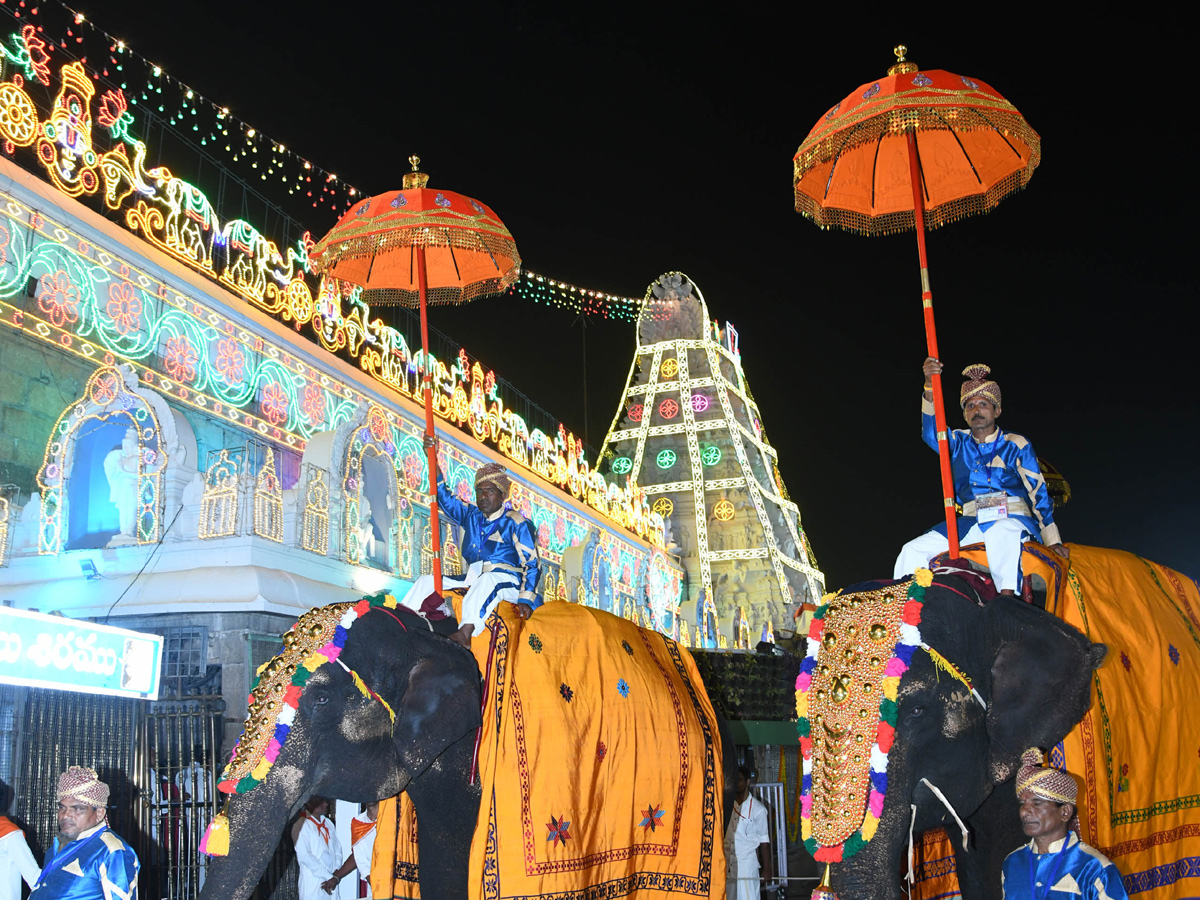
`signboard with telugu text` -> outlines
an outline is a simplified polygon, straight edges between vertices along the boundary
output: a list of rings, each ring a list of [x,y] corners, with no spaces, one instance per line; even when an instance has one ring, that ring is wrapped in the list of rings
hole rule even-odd
[[[0,683],[151,700],[158,699],[163,639],[159,636],[72,619],[0,607]]]

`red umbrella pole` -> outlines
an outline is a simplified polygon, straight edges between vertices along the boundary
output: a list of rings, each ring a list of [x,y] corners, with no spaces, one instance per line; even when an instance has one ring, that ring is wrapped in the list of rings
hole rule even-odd
[[[431,371],[427,319],[427,279],[425,247],[419,244],[416,249],[419,291],[419,302],[423,373],[423,390],[427,437],[435,437],[434,417],[432,404]],[[434,591],[440,594],[442,590],[442,568],[440,554],[440,531],[437,498],[437,478],[438,466],[436,445],[428,447],[427,458],[429,477],[431,544]],[[953,547],[957,555],[957,542]]]
[[[917,151],[916,134],[910,130],[907,135],[909,148],[911,181],[914,201],[914,213],[918,244],[922,289],[922,297],[928,356],[940,359],[938,351],[926,250],[925,237],[923,183]],[[944,408],[941,378],[940,374],[934,374],[931,379],[943,496],[950,558],[959,558],[959,543],[948,437]]]

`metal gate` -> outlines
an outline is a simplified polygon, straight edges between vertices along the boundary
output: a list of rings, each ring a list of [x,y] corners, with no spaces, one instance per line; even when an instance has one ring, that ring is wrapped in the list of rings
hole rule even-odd
[[[15,796],[12,815],[25,829],[35,856],[42,859],[57,831],[57,778],[70,765],[89,765],[110,785],[109,818],[111,828],[134,848],[142,864],[138,895],[144,900],[195,900],[205,880],[208,858],[199,853],[200,838],[223,798],[215,792],[215,777],[222,765],[220,742],[224,704],[219,695],[196,695],[154,702],[87,695],[62,691],[0,686],[0,736],[11,741],[9,754],[0,753],[0,780],[7,781]],[[298,874],[290,839],[284,838],[251,900],[296,900]]]

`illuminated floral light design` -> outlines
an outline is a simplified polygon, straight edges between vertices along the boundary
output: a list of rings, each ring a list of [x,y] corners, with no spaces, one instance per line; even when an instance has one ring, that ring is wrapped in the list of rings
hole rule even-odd
[[[236,385],[242,382],[245,362],[245,358],[240,346],[234,339],[228,338],[219,341],[217,345],[217,356],[215,367],[227,385]]]
[[[303,392],[302,407],[305,417],[314,427],[318,427],[324,423],[326,416],[326,392],[322,390],[320,386],[310,381],[305,384]]]
[[[141,300],[136,294],[132,285],[128,281],[110,285],[108,289],[109,300],[106,306],[106,311],[119,334],[124,335],[141,330],[143,305]]]
[[[675,465],[677,458],[677,454],[672,449],[665,449],[660,451],[656,458],[656,463],[660,469],[668,469]]]
[[[277,425],[286,420],[289,404],[288,398],[283,388],[278,382],[272,381],[266,387],[263,392],[263,398],[261,402],[261,408],[265,417],[273,424]]]
[[[169,374],[177,381],[190,384],[196,377],[197,352],[186,335],[179,335],[168,339],[164,364]]]
[[[39,280],[38,308],[47,315],[52,324],[60,328],[79,322],[79,308],[81,297],[78,289],[71,281],[66,272],[61,269]]]
[[[679,412],[679,404],[673,398],[667,398],[662,401],[659,406],[659,412],[662,418],[669,420],[674,418]]]

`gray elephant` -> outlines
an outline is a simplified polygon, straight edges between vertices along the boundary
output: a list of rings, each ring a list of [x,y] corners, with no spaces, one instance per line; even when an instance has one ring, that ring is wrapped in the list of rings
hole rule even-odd
[[[1107,649],[1041,609],[1004,596],[980,605],[981,593],[995,593],[983,580],[967,573],[937,576],[927,588],[915,583],[870,582],[845,589],[822,608],[809,633],[810,648],[798,683],[803,751],[810,757],[804,830],[810,853],[830,865],[832,886],[839,900],[897,900],[908,841],[933,828],[944,827],[953,841],[963,900],[999,899],[1003,858],[1024,842],[1011,782],[1026,748],[1050,748],[1062,740],[1089,708],[1092,671],[1102,663]],[[963,850],[963,829],[969,832],[970,853]]]
[[[433,863],[419,866],[421,896],[466,900],[473,835],[480,809],[481,779],[473,779],[476,734],[481,725],[479,664],[470,651],[431,631],[425,620],[396,606],[394,598],[381,595],[352,604],[339,604],[310,611],[284,637],[284,650],[265,667],[252,696],[246,728],[218,787],[234,796],[205,839],[211,853],[218,833],[227,828],[228,854],[213,859],[200,900],[245,900],[254,889],[287,822],[312,793],[364,803],[407,792],[417,813],[418,846],[437,852]],[[719,888],[722,816],[722,774],[733,769],[733,747],[710,707],[688,657],[673,641],[600,611],[565,603],[549,604],[526,623],[502,610],[492,626],[499,637],[496,660],[507,659],[507,679],[503,684],[493,676],[504,669],[485,648],[490,698],[505,689],[526,706],[525,730],[557,709],[583,717],[569,726],[573,735],[605,718],[604,708],[582,678],[603,666],[584,635],[607,641],[610,664],[621,666],[625,679],[610,678],[621,709],[604,734],[609,742],[639,749],[665,726],[650,718],[649,682],[672,674],[674,707],[691,734],[685,772],[693,772],[689,796],[701,797],[708,841],[699,858],[699,880]],[[593,747],[565,747],[553,776],[570,785],[582,781],[586,766],[599,767]],[[581,824],[612,815],[612,797],[596,796],[597,815],[588,820],[583,809],[574,809],[575,837],[561,829],[561,838],[577,841]],[[575,666],[577,701],[565,683],[560,691],[556,666]],[[652,807],[636,835],[663,821],[661,809]],[[549,690],[534,690],[546,668],[553,683]],[[680,843],[691,850],[705,843],[692,835]],[[593,778],[587,792],[599,792],[604,778]],[[493,818],[499,791],[488,788]],[[455,620],[446,618],[438,630],[453,629]],[[668,772],[660,763],[651,763],[650,771]],[[517,781],[507,770],[494,778]],[[643,805],[655,797],[636,797]],[[675,741],[676,725],[667,730]]]

